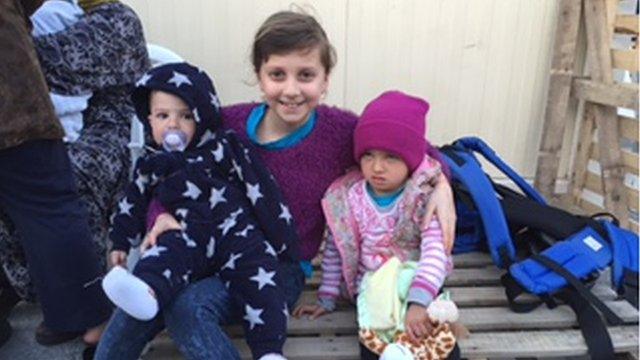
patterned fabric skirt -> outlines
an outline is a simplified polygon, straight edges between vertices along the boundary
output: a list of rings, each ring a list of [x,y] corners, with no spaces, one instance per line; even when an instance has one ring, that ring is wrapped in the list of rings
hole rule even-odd
[[[110,217],[115,204],[128,180],[131,160],[129,151],[127,146],[130,138],[130,126],[128,121],[113,121],[113,114],[106,111],[96,111],[91,114],[97,121],[86,122],[80,137],[76,142],[68,144],[68,152],[81,199],[86,206],[93,244],[101,262],[101,266],[106,272],[107,244]],[[26,300],[35,301],[35,295],[19,234],[6,214],[0,210],[0,262],[9,280],[18,294]],[[123,116],[118,114],[119,119]]]

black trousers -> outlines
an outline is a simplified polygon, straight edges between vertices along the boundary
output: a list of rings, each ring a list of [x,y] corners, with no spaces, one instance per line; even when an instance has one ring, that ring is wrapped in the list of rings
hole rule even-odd
[[[63,143],[58,140],[33,140],[11,148],[0,150],[0,207],[9,217],[20,234],[30,272],[43,313],[45,325],[54,331],[81,331],[100,324],[108,318],[112,309],[101,288],[101,270],[91,243],[86,210],[79,200],[67,153]]]

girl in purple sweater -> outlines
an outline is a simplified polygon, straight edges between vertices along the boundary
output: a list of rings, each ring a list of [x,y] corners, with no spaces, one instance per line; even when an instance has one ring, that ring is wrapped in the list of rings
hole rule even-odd
[[[317,256],[325,223],[320,203],[324,193],[333,180],[355,165],[352,155],[352,138],[357,119],[354,113],[318,104],[327,92],[330,72],[335,64],[335,52],[323,29],[312,16],[290,11],[283,11],[271,15],[256,32],[252,49],[252,62],[265,103],[242,104],[223,108],[224,125],[236,131],[240,138],[255,148],[279,185],[288,204],[301,241],[300,248],[302,263],[281,263],[285,291],[290,309],[294,306],[304,284],[303,268],[310,269],[308,261]],[[236,319],[234,306],[223,283],[215,276],[189,286],[175,302],[165,310],[164,319],[171,335],[185,356],[192,359],[239,359],[237,351],[221,329],[220,324]],[[117,310],[98,348],[97,358],[135,359],[149,340],[165,326],[160,320],[141,323]],[[429,218],[435,210],[443,228],[445,242],[450,250],[453,240],[455,213],[451,190],[445,177],[441,176],[428,205]],[[163,214],[158,217],[154,226],[147,236],[153,238],[168,230],[181,228],[171,215]]]

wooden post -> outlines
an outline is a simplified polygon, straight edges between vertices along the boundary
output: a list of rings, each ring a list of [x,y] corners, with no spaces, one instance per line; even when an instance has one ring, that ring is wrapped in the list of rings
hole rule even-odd
[[[598,143],[604,201],[605,208],[611,210],[620,221],[622,226],[628,226],[628,213],[623,196],[624,192],[624,166],[621,156],[616,108],[587,102],[586,106],[590,108],[593,113],[598,134]],[[611,9],[613,6],[603,0],[586,0],[584,9],[587,34],[589,63],[591,76],[593,81],[608,84],[613,84],[611,56],[611,44],[613,29],[613,21],[607,21],[607,8]],[[611,14],[610,19],[616,15]]]
[[[545,112],[544,122],[536,172],[534,182],[534,186],[547,198],[554,197],[555,180],[557,176],[560,159],[560,155],[572,82],[579,27],[581,14],[582,0],[561,0],[559,16],[555,37],[554,52],[551,67],[549,90]]]

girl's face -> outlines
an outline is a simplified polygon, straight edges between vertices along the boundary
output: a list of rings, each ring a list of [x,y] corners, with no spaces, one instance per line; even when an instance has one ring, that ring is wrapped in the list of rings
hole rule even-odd
[[[360,167],[366,181],[377,195],[388,195],[392,194],[398,190],[403,186],[409,175],[409,169],[403,160],[394,154],[386,151],[378,150],[369,150],[364,153],[360,160]]]
[[[258,75],[260,87],[269,108],[264,120],[292,132],[306,123],[310,114],[318,105],[328,86],[328,76],[321,62],[320,51],[317,47],[311,49],[294,51],[286,54],[272,54],[261,66]]]
[[[168,130],[179,130],[185,133],[188,144],[192,139],[196,130],[196,126],[192,112],[186,103],[179,97],[169,93],[161,91],[153,91],[150,96],[150,112],[148,118],[152,132],[153,139],[159,146],[163,141],[164,133]]]

